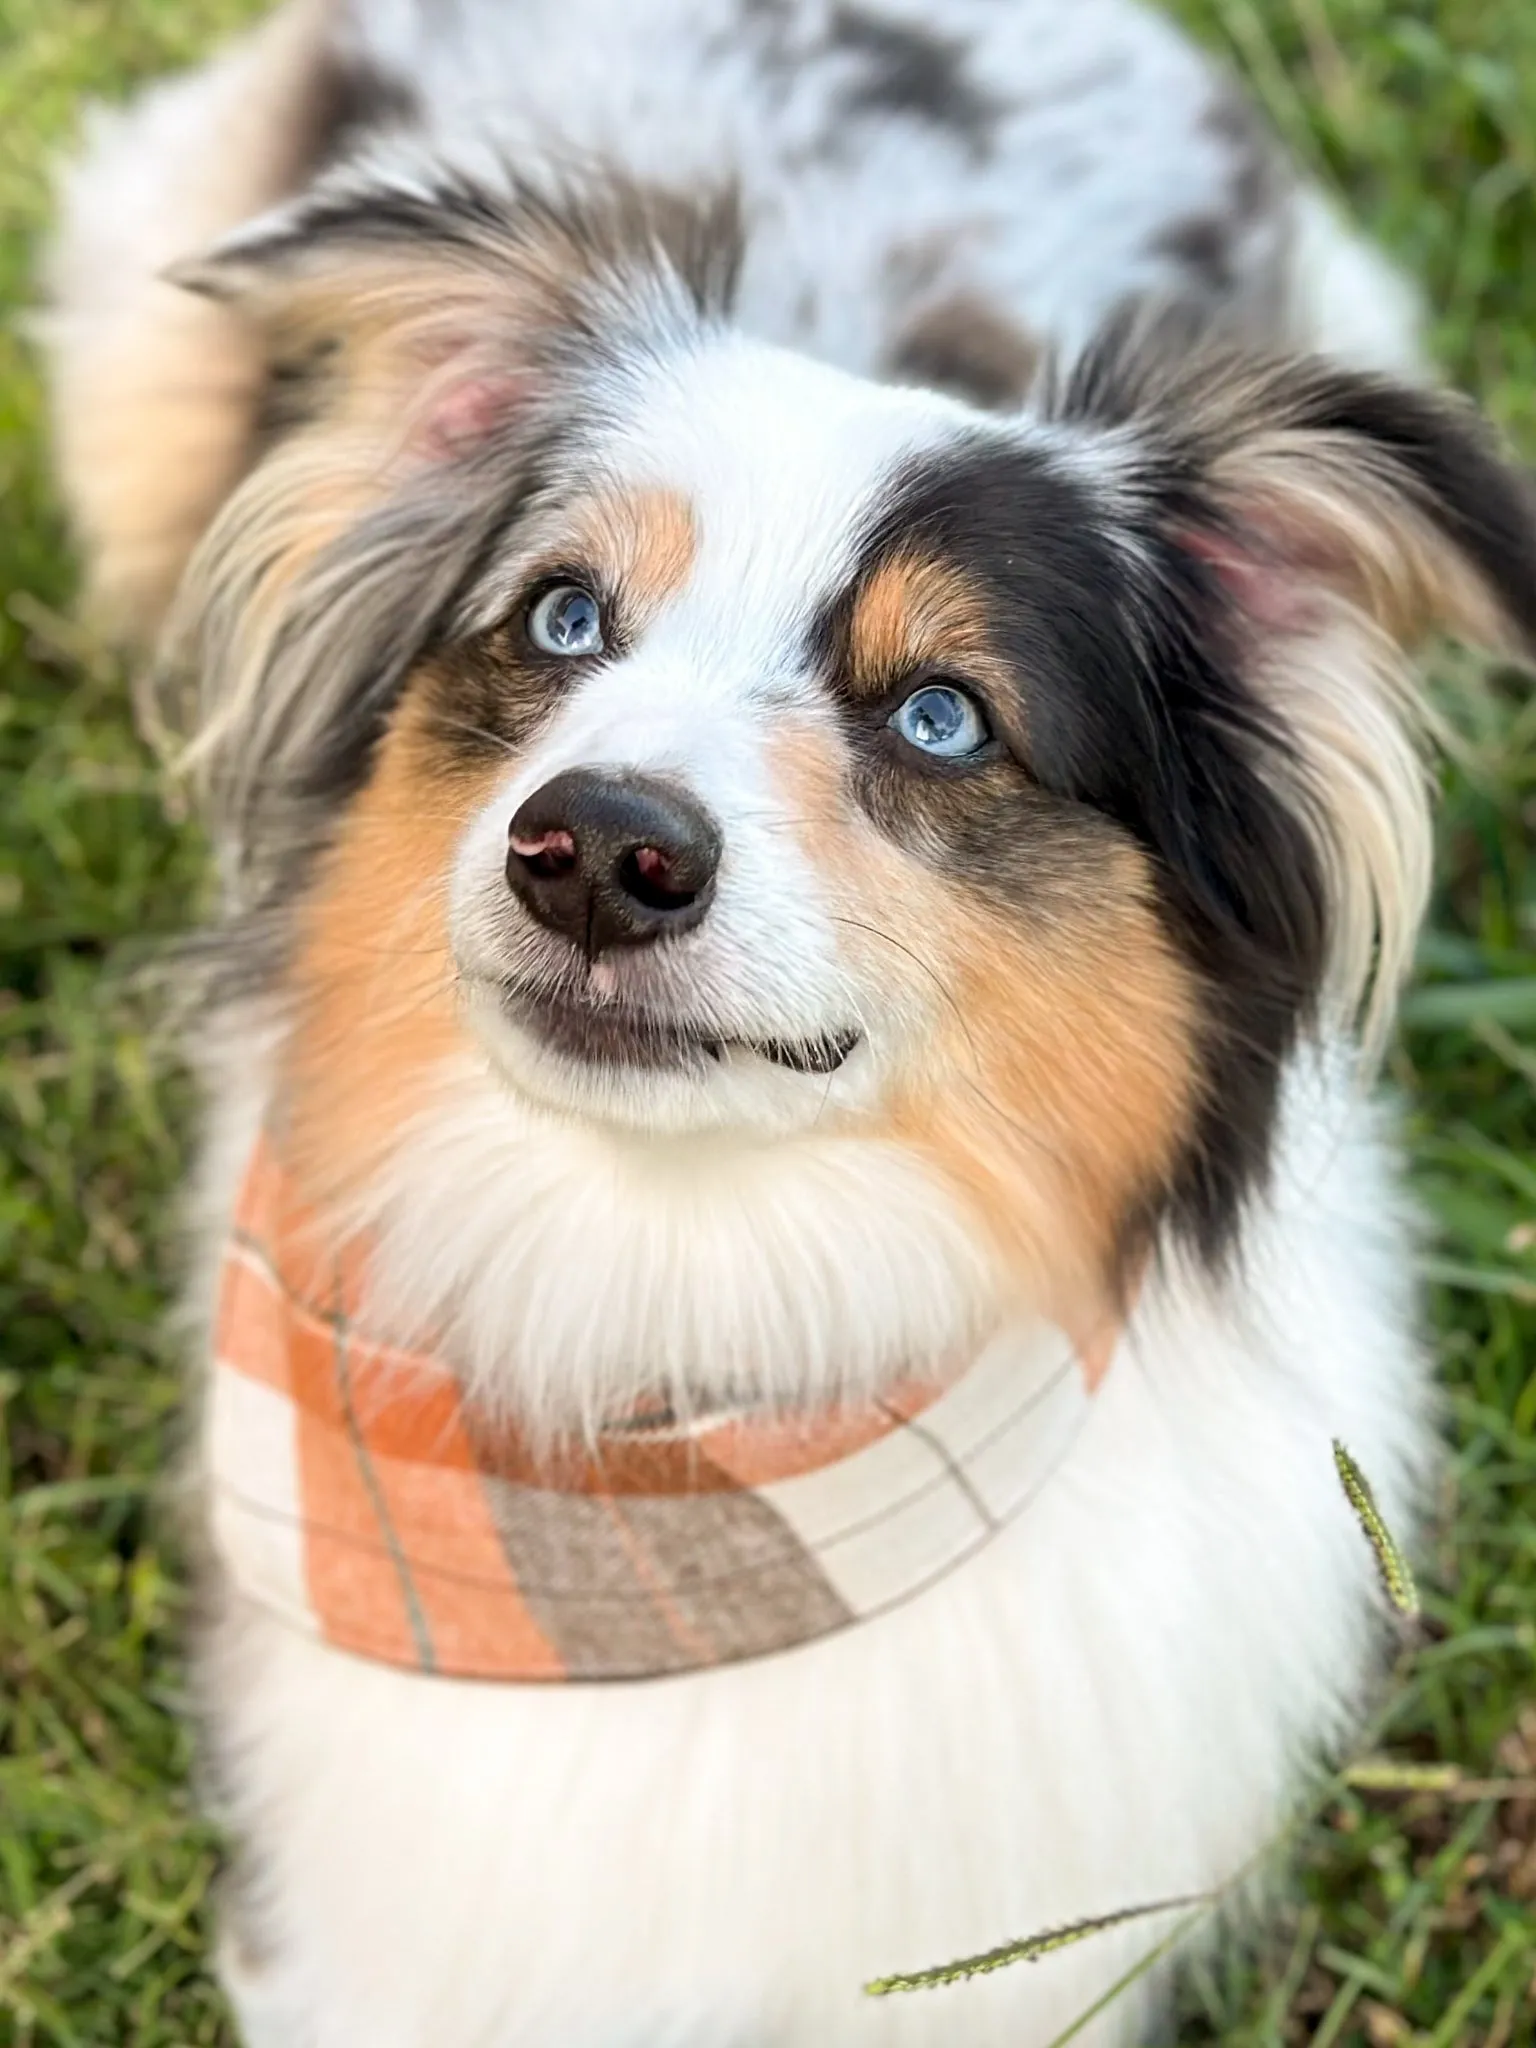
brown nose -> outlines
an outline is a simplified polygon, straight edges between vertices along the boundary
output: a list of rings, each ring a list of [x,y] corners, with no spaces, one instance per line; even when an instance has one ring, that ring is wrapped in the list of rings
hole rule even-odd
[[[673,785],[641,776],[577,769],[556,776],[521,804],[510,824],[506,874],[510,887],[536,920],[581,948],[590,960],[612,946],[641,944],[689,930],[703,918],[712,894],[721,851],[721,835],[709,813]]]

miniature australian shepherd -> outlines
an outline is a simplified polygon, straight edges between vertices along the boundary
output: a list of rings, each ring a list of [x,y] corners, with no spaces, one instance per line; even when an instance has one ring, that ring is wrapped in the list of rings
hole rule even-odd
[[[1293,171],[1232,82],[1166,23],[1124,0],[292,0],[240,43],[97,122],[67,186],[49,324],[58,457],[99,617],[134,646],[205,790],[221,892],[195,1049],[208,1101],[191,1266],[205,1797],[232,1844],[218,1963],[248,2048],[1022,2048],[1140,2041],[1167,2010],[1165,1964],[1095,2007],[1176,1925],[1171,1908],[949,1990],[871,1999],[865,1982],[1074,1920],[1237,1889],[1379,1682],[1389,1635],[1373,1557],[1334,1479],[1332,1439],[1349,1445],[1406,1540],[1435,1466],[1435,1421],[1393,1139],[1369,1092],[1431,871],[1426,703],[1411,657],[1436,630],[1518,653],[1536,637],[1536,510],[1471,410],[1430,383],[1410,291]]]

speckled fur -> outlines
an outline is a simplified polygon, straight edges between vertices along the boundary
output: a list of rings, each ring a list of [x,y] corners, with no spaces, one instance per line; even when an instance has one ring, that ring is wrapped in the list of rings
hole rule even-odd
[[[866,373],[884,360],[893,330],[923,306],[965,290],[998,304],[1030,331],[1072,348],[1128,293],[1170,290],[1271,308],[1282,301],[1295,183],[1261,123],[1222,75],[1152,15],[1116,0],[1062,8],[1052,0],[952,0],[864,7],[811,0],[774,8],[737,0],[615,0],[573,9],[548,0],[438,12],[384,0],[352,32],[382,70],[414,81],[430,154],[471,163],[491,149],[518,163],[560,151],[616,156],[636,174],[675,183],[740,177],[751,224],[739,315],[749,331]]]
[[[902,361],[907,336],[957,302],[978,309],[990,325],[982,397],[1010,324],[1026,350],[1076,351],[1123,298],[1150,293],[1195,300],[1230,323],[1371,366],[1413,368],[1418,354],[1408,289],[1294,174],[1235,83],[1154,15],[1127,0],[954,0],[861,7],[830,0],[512,0],[438,7],[405,0],[288,0],[284,31],[235,46],[218,68],[158,88],[128,115],[99,119],[53,262],[56,419],[102,616],[140,640],[150,635],[210,501],[210,481],[237,474],[255,427],[292,398],[281,388],[262,401],[248,374],[208,373],[182,341],[216,328],[222,363],[231,363],[232,333],[159,281],[163,265],[318,177],[356,160],[399,169],[457,164],[503,179],[516,167],[601,161],[666,185],[739,183],[750,224],[738,311],[747,331],[868,375]],[[184,386],[203,389],[199,410],[154,410],[176,364]],[[134,381],[101,372],[104,351],[148,366]],[[161,459],[169,430],[187,445],[173,474]]]

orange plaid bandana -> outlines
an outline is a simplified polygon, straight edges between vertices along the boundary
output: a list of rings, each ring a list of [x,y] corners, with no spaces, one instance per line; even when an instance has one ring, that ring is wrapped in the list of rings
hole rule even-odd
[[[207,1442],[215,1546],[240,1589],[297,1626],[342,1649],[419,1671],[509,1681],[637,1678],[699,1669],[793,1647],[884,1611],[919,1593],[976,1552],[1028,1502],[1072,1440],[1107,1360],[1080,1361],[1059,1332],[996,1343],[945,1385],[903,1385],[865,1407],[802,1416],[708,1419],[687,1429],[637,1418],[603,1431],[591,1447],[537,1462],[517,1433],[478,1418],[441,1360],[371,1341],[359,1315],[365,1248],[319,1249],[316,1230],[267,1139],[259,1142],[247,1171],[221,1276]]]

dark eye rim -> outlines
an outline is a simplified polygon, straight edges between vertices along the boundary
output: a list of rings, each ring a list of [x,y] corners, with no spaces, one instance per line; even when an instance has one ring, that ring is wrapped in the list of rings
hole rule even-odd
[[[518,611],[524,645],[533,658],[550,664],[567,665],[599,661],[610,653],[613,641],[609,604],[591,576],[573,568],[548,571],[530,584],[521,598]],[[602,646],[587,653],[561,654],[540,646],[533,638],[531,624],[534,611],[553,592],[567,588],[578,591],[589,598],[597,609]]]

